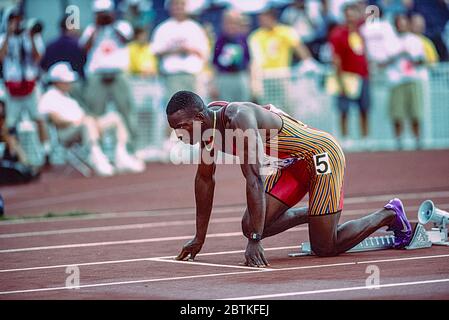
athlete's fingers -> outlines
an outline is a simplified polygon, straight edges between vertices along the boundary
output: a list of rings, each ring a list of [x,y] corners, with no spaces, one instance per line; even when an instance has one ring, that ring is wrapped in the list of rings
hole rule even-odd
[[[260,266],[260,262],[257,256],[255,256],[252,261],[253,261],[254,265],[254,266],[258,268]]]
[[[250,257],[249,259],[248,257],[247,261],[247,265],[250,267],[257,267],[257,266]]]
[[[182,249],[181,253],[174,259],[179,260],[183,260],[187,257],[189,253],[186,249]]]
[[[261,256],[262,258],[263,263],[264,261],[265,266],[268,266],[266,267],[270,266],[267,260],[264,255],[263,253]]]
[[[259,256],[257,254],[254,259],[256,263],[257,267],[262,267],[263,265],[263,264]]]

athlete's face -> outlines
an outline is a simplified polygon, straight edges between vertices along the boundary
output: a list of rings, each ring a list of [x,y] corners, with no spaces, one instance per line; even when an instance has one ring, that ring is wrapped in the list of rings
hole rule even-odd
[[[197,114],[187,112],[184,110],[179,110],[173,114],[168,116],[168,121],[171,128],[175,130],[176,136],[182,141],[187,144],[195,145],[200,142],[202,133],[205,130],[204,125],[205,124],[204,117],[202,113],[195,113]]]

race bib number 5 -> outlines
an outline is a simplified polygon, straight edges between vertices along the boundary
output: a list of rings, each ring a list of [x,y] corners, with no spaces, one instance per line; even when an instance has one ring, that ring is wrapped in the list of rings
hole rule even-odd
[[[314,155],[314,161],[316,173],[318,175],[323,175],[332,173],[330,164],[329,159],[328,153],[321,153],[323,154]]]

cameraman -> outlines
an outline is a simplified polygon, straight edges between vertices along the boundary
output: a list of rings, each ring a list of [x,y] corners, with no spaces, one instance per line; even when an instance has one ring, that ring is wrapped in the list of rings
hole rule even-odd
[[[6,126],[11,134],[14,134],[16,128],[25,113],[28,113],[32,121],[37,123],[39,130],[40,141],[44,144],[45,151],[48,152],[49,146],[45,127],[42,119],[37,110],[37,101],[36,86],[39,73],[39,63],[44,51],[44,44],[41,36],[42,26],[36,20],[24,21],[23,16],[19,9],[15,6],[6,8],[3,16],[0,34],[0,61],[3,65],[3,76],[7,93]],[[33,148],[41,148],[41,146],[33,146]]]
[[[85,102],[90,110],[88,111],[97,116],[101,116],[106,113],[107,102],[113,102],[116,106],[118,111],[124,118],[129,132],[131,136],[135,136],[135,122],[132,118],[133,112],[133,103],[131,92],[125,72],[128,68],[129,64],[129,57],[127,49],[127,44],[133,37],[133,30],[129,23],[122,21],[116,21],[114,10],[114,3],[110,0],[95,0],[93,3],[93,10],[96,16],[96,23],[87,27],[80,39],[80,45],[85,51],[87,55],[86,74],[88,82],[85,92]]]

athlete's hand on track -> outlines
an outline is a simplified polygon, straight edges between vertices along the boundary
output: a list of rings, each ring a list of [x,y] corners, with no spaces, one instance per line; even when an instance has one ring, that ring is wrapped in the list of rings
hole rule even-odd
[[[261,241],[258,241],[248,240],[248,243],[245,254],[245,258],[246,260],[245,265],[252,267],[261,267],[261,268],[269,266],[269,264],[266,259],[264,255],[264,250],[260,242]]]
[[[194,260],[195,256],[199,253],[202,247],[204,242],[199,240],[195,237],[195,238],[186,243],[183,247],[180,253],[175,259],[178,260],[185,260],[189,255],[189,260]]]

